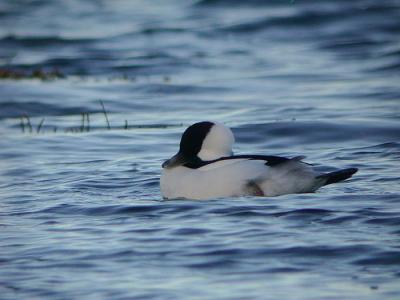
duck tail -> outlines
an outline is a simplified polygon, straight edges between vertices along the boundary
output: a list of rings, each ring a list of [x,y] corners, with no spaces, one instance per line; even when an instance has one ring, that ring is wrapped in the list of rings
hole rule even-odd
[[[323,185],[327,185],[343,181],[349,178],[359,170],[356,168],[346,168],[348,169],[344,169],[320,175],[315,178],[319,179],[324,180],[324,181]]]

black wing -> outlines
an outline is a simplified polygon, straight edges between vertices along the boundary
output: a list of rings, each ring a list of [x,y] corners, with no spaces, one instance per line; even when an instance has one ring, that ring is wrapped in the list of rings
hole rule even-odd
[[[183,165],[189,168],[194,169],[200,168],[209,164],[211,164],[220,161],[236,159],[262,160],[265,161],[265,165],[273,167],[274,166],[290,161],[291,159],[283,157],[276,156],[254,155],[234,155],[236,156],[223,157],[214,160],[208,161],[204,161],[197,157],[197,158]]]

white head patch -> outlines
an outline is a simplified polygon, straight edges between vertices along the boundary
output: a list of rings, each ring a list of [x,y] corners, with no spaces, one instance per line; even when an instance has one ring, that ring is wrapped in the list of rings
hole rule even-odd
[[[232,131],[227,127],[220,123],[214,122],[214,124],[211,128],[203,142],[200,152],[198,153],[198,157],[204,161],[212,160],[217,159],[224,156],[228,156],[232,155],[232,146],[235,140]]]

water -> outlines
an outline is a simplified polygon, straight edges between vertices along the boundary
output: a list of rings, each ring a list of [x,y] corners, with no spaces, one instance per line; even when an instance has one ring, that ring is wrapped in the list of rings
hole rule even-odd
[[[0,81],[0,195],[0,299],[400,299],[400,187],[399,183],[400,135],[400,72],[400,1],[369,1],[234,1],[214,0],[192,1],[81,1],[16,0],[0,2],[0,68],[28,74],[40,68],[46,73],[57,69],[66,76],[60,79],[4,79]],[[315,194],[289,195],[273,198],[214,199],[207,201],[163,201],[159,189],[160,164],[177,151],[180,135],[187,125],[202,120],[217,120],[231,126],[237,138],[236,153],[294,156],[303,155],[322,172],[344,167],[356,167],[361,170],[349,182],[325,187]],[[109,129],[99,100],[103,101],[110,125]],[[21,122],[21,115],[29,116],[31,129],[26,118]]]

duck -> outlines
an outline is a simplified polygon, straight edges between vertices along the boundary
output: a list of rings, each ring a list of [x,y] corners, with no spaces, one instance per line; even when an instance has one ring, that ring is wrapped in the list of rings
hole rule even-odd
[[[231,129],[221,123],[212,121],[202,121],[189,126],[183,133],[180,141],[179,150],[176,154],[162,164],[162,171],[160,179],[160,188],[163,199],[185,199],[202,200],[218,198],[250,196],[267,197],[273,197],[287,194],[312,193],[324,186],[343,181],[349,178],[359,170],[355,168],[348,168],[328,173],[318,173],[310,164],[303,162],[304,156],[298,156],[290,158],[266,155],[234,155],[232,149],[235,139]]]

